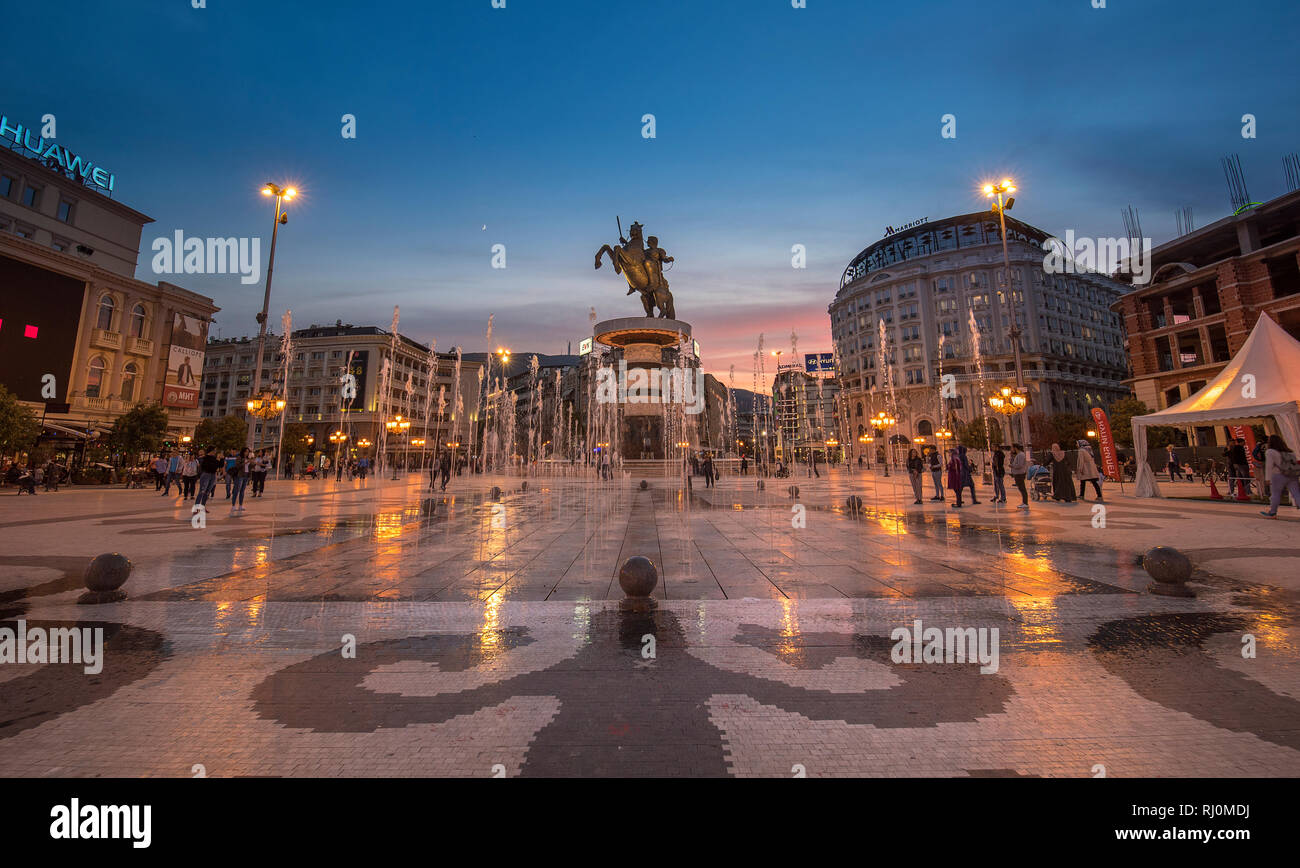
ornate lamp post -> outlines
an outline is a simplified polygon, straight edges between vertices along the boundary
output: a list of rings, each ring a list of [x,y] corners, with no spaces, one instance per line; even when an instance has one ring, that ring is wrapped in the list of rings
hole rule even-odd
[[[1022,417],[1022,421],[1027,419],[1024,412],[1028,402],[1027,395],[1023,386],[1019,386],[1015,388],[1005,386],[1000,389],[998,393],[988,398],[989,406],[995,411],[1010,419],[1018,414]],[[1024,445],[1028,451],[1027,441]]]
[[[412,424],[398,413],[393,419],[386,422],[385,426],[390,435],[397,434],[404,436]],[[392,481],[398,479],[396,462],[394,461]],[[403,465],[405,465],[406,459],[406,450],[408,444],[404,443],[404,452]]]
[[[336,446],[335,455],[335,471],[337,476],[339,472],[339,466],[342,445],[348,439],[348,435],[341,430],[337,430],[329,435],[329,440]]]
[[[885,470],[884,475],[888,478],[892,455],[890,454],[892,447],[890,440],[889,429],[897,423],[896,419],[890,416],[884,411],[880,411],[873,417],[869,421],[873,428],[882,430],[885,434],[886,444],[886,453]]]

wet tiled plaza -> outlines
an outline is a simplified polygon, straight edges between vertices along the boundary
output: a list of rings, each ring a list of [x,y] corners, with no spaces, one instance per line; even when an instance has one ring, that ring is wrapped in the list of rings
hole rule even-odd
[[[457,478],[445,493],[428,493],[420,480],[280,483],[233,518],[218,499],[204,527],[193,527],[189,507],[142,491],[78,491],[0,500],[0,624],[103,626],[106,644],[102,674],[62,664],[0,665],[0,776],[183,776],[292,775],[779,775],[1263,776],[1300,774],[1300,680],[1293,519],[1263,524],[1234,506],[1213,515],[1202,504],[1109,497],[1104,528],[1088,506],[1037,505],[1027,513],[987,505],[955,511],[928,501],[916,507],[905,483],[837,472],[813,481],[725,478],[717,488],[632,480]],[[895,662],[895,629],[929,627],[997,631],[998,664],[983,674],[979,662]],[[1153,596],[1135,555],[1159,543],[1179,544],[1197,563],[1192,600]],[[126,602],[76,605],[89,558],[118,550],[134,562]],[[661,571],[653,608],[622,606],[617,566],[635,554],[651,558]],[[1253,569],[1235,569],[1231,548],[1244,541]],[[865,500],[859,513],[845,503],[855,492]]]

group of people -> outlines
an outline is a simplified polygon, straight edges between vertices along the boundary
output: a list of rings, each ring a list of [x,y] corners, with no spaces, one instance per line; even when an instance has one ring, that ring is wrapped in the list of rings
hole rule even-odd
[[[162,452],[149,462],[149,470],[154,477],[155,489],[163,497],[172,496],[172,485],[182,502],[192,500],[195,505],[207,507],[214,494],[218,484],[224,482],[225,499],[229,500],[232,514],[243,511],[245,497],[251,488],[251,496],[256,498],[264,495],[265,483],[273,464],[265,449],[255,453],[247,447],[238,451],[228,450],[222,453],[210,447],[203,451]]]
[[[58,463],[52,458],[43,463],[30,462],[26,467],[16,461],[9,461],[0,471],[0,480],[6,485],[18,486],[18,494],[37,495],[37,486],[42,486],[45,491],[57,491],[60,483],[68,478],[68,470]]]
[[[1059,443],[1054,442],[1041,463],[1034,461],[1019,443],[993,449],[991,465],[993,495],[989,502],[1004,505],[1007,501],[1006,479],[1009,475],[1021,498],[1019,509],[1029,509],[1028,483],[1045,474],[1051,479],[1052,500],[1059,502],[1072,502],[1085,498],[1087,487],[1091,483],[1099,502],[1104,502],[1101,486],[1101,475],[1090,444],[1081,439],[1077,444],[1077,452],[1073,468]],[[969,491],[971,505],[978,505],[974,470],[965,445],[959,445],[950,452],[945,463],[936,447],[930,446],[921,451],[910,449],[906,466],[917,504],[923,504],[923,479],[928,472],[933,480],[934,495],[930,501],[946,502],[948,489],[955,494],[954,508],[965,507],[964,494]],[[1077,498],[1073,486],[1076,476],[1080,482]]]

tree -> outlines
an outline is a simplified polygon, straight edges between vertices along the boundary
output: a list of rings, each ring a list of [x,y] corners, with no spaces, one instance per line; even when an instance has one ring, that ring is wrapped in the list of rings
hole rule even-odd
[[[307,452],[307,439],[311,434],[311,429],[305,424],[294,422],[285,424],[283,429],[282,444],[283,450],[286,455],[291,456]]]
[[[0,454],[9,454],[32,448],[40,432],[40,424],[33,410],[18,400],[16,396],[0,384]]]
[[[969,449],[985,449],[1002,445],[1003,439],[1003,433],[1000,425],[991,420],[986,427],[985,418],[981,417],[958,427],[957,436],[958,443],[965,446]]]
[[[143,452],[153,452],[159,450],[168,426],[168,413],[159,403],[138,403],[116,420],[109,438],[114,447],[130,456]]]
[[[1132,396],[1115,400],[1106,411],[1114,440],[1117,445],[1132,447],[1133,441],[1131,421],[1133,417],[1144,415],[1150,412],[1144,402]]]
[[[1065,449],[1073,448],[1077,441],[1085,439],[1086,433],[1089,428],[1089,419],[1077,414],[1069,413],[1058,413],[1050,417],[1049,422],[1056,434],[1055,440]]]
[[[195,444],[201,448],[211,447],[219,451],[237,450],[245,446],[247,435],[247,424],[240,416],[228,415],[219,419],[211,418],[202,420],[196,428],[194,436]]]

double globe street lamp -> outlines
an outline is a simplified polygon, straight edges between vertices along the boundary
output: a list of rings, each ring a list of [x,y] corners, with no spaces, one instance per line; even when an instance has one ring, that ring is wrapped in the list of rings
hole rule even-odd
[[[283,206],[284,201],[293,199],[298,193],[293,186],[284,187],[268,182],[262,189],[262,195],[275,198],[275,213],[272,238],[267,268],[263,307],[257,318],[259,329],[254,375],[251,388],[260,390],[259,398],[273,397],[274,393],[262,388],[261,380],[270,296],[278,230],[279,225],[287,224],[288,215]],[[255,426],[250,424],[246,436],[246,447],[253,449],[255,441]],[[284,402],[280,399],[277,413],[283,410]],[[249,401],[249,409],[251,414],[253,401]],[[273,417],[271,416],[260,416],[266,420]]]

